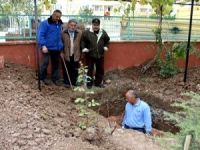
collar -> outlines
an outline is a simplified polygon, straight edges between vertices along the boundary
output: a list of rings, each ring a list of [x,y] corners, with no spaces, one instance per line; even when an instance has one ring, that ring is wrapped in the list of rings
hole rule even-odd
[[[51,15],[48,19],[48,23],[50,24],[54,24],[55,23],[52,19],[52,17]],[[60,19],[58,22],[58,24],[63,24],[62,20]]]
[[[129,103],[133,106],[139,106],[141,102],[140,98],[137,98],[137,102],[135,104]]]
[[[137,106],[140,105],[141,101],[140,98],[137,98],[137,102],[133,105]]]
[[[94,29],[93,31],[92,27],[90,27],[89,31],[94,33]],[[99,32],[98,34],[104,30],[101,28],[100,27]]]
[[[65,28],[64,33],[69,33],[67,28],[66,30]],[[79,32],[80,31],[76,30],[73,32],[74,34]]]

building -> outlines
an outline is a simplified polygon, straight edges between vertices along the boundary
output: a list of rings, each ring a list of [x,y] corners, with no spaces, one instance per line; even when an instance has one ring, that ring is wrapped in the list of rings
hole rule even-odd
[[[79,15],[79,10],[84,7],[87,7],[93,11],[93,15],[98,16],[104,16],[106,11],[107,12],[109,11],[110,16],[121,16],[124,14],[124,10],[127,8],[130,3],[130,2],[111,1],[95,0],[57,0],[57,2],[53,7],[53,9],[60,9],[63,13],[65,15]],[[151,15],[153,10],[152,9],[150,5],[141,5],[138,3],[137,2],[136,7],[134,14],[137,16],[143,16],[147,15],[147,16]],[[130,13],[130,17],[132,14],[133,13]],[[119,9],[120,7],[120,11],[118,11]]]

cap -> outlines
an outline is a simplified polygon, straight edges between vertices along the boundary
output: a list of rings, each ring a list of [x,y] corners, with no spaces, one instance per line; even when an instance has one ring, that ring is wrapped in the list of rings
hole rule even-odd
[[[98,24],[99,25],[100,24],[100,20],[98,18],[94,18],[92,21],[92,24]]]

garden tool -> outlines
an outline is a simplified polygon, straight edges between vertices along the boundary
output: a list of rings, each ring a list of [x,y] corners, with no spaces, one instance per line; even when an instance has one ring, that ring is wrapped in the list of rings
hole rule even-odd
[[[69,74],[67,67],[65,62],[64,57],[61,57],[62,60],[65,68],[65,70],[67,74],[68,79],[70,84],[71,89],[73,89],[73,88]]]

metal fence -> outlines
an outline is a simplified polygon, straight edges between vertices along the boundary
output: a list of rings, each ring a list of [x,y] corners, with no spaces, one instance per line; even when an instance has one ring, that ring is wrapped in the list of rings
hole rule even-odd
[[[117,17],[111,16],[105,17],[101,16],[95,16],[99,18],[100,18],[101,22],[101,26],[107,31],[112,41],[127,40],[139,40],[143,41],[150,40],[155,40],[155,36],[153,31],[158,25],[158,18],[133,17],[135,18],[130,17],[122,20],[122,17]],[[34,40],[36,35],[35,30],[35,23],[34,16],[26,15],[0,15],[0,42],[12,40]],[[182,41],[187,40],[188,37],[189,19],[182,19],[178,18],[174,19],[167,19],[163,18],[163,25],[162,36],[163,40],[168,41]],[[90,26],[92,18],[96,17],[94,16],[90,17],[85,16],[81,16],[63,15],[62,18],[63,22],[67,22],[69,19],[73,18],[77,19],[79,23],[85,26],[86,28]],[[194,19],[193,24],[191,40],[195,41],[200,39],[200,20]],[[43,16],[38,16],[39,22],[43,20],[48,18],[50,16]]]

